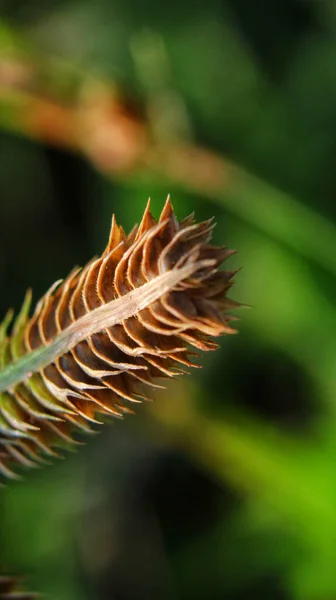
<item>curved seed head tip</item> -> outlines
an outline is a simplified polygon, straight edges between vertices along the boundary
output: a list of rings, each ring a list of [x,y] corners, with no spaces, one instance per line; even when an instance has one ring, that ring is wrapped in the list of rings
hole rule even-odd
[[[132,412],[131,406],[146,399],[146,391],[159,387],[161,378],[173,377],[187,367],[200,367],[192,361],[196,351],[211,351],[218,347],[212,338],[237,332],[230,326],[235,317],[227,312],[241,305],[227,297],[235,271],[222,271],[221,266],[234,252],[224,247],[211,245],[213,219],[195,224],[193,214],[178,222],[169,195],[157,220],[152,216],[149,199],[141,221],[127,236],[113,215],[108,243],[102,256],[93,260],[82,270],[76,269],[63,281],[52,286],[38,304],[33,316],[29,317],[31,297],[28,293],[9,339],[6,332],[12,316],[9,312],[0,328],[0,472],[6,477],[13,477],[15,465],[28,466],[32,463],[41,463],[46,456],[57,456],[56,448],[76,445],[77,432],[91,431],[92,426],[101,422],[100,415],[122,418],[125,413]]]

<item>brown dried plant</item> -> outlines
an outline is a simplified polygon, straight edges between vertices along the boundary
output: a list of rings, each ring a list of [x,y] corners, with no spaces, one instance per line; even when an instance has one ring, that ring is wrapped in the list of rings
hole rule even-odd
[[[158,221],[151,215],[149,201],[141,222],[127,236],[113,217],[109,242],[101,257],[93,259],[84,269],[75,268],[66,279],[55,283],[36,306],[33,316],[29,317],[31,295],[29,291],[9,336],[7,330],[13,315],[9,312],[0,328],[0,470],[4,478],[17,478],[17,468],[34,466],[57,454],[58,448],[76,443],[76,431],[90,432],[102,415],[122,416],[133,411],[130,406],[147,399],[146,391],[159,387],[158,380],[183,373],[185,367],[199,366],[193,362],[199,350],[208,351],[219,347],[211,338],[236,332],[229,324],[235,317],[226,312],[240,304],[227,298],[235,271],[220,271],[219,267],[234,251],[209,244],[214,226],[212,220],[195,224],[193,214],[179,222],[168,198]],[[0,600],[26,597],[14,594],[14,583],[9,579],[0,584]]]

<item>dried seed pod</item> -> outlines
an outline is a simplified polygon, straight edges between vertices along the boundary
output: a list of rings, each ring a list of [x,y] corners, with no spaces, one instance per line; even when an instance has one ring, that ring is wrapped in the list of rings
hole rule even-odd
[[[226,312],[240,304],[226,298],[234,272],[217,270],[221,263],[233,253],[224,247],[209,245],[214,224],[212,220],[195,224],[192,215],[178,223],[168,197],[158,222],[153,218],[148,204],[140,224],[127,237],[113,216],[109,242],[102,256],[91,261],[84,269],[74,269],[63,282],[56,282],[37,305],[33,317],[28,317],[32,297],[28,293],[20,313],[16,319],[10,337],[6,333],[12,315],[8,314],[0,328],[0,470],[3,476],[15,478],[14,465],[34,466],[55,455],[57,446],[68,446],[75,443],[75,429],[89,432],[101,413],[120,417],[133,410],[129,407],[146,399],[146,387],[155,388],[159,378],[174,376],[190,366],[197,366],[192,361],[198,350],[214,350],[218,346],[211,338],[236,331],[229,326],[234,317]]]

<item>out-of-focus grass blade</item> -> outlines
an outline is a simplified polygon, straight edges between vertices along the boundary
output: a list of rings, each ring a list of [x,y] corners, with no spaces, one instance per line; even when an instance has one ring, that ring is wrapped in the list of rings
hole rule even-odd
[[[263,338],[281,348],[307,368],[320,385],[322,398],[335,413],[336,403],[336,340],[334,336],[336,315],[335,308],[320,290],[309,269],[307,263],[266,237],[250,230],[246,232],[241,228],[237,228],[234,235],[236,246],[240,248],[241,261],[244,267],[235,287],[236,295],[240,298],[248,299],[253,308],[241,315],[243,329],[245,324],[252,328],[255,336]]]
[[[151,411],[175,434],[179,431],[188,451],[197,462],[201,464],[220,481],[228,481],[235,487],[244,491],[254,508],[246,523],[251,524],[257,519],[259,523],[264,518],[267,527],[280,527],[281,531],[286,532],[302,547],[302,563],[293,563],[293,569],[288,571],[288,586],[294,581],[297,592],[296,598],[303,600],[324,598],[325,591],[336,593],[336,582],[333,578],[334,566],[332,559],[336,534],[336,485],[335,478],[336,448],[313,440],[305,442],[288,437],[252,419],[236,415],[228,415],[225,421],[208,418],[197,412],[192,402],[187,403],[180,415],[179,410],[180,402],[176,393],[176,403],[169,394],[169,406],[153,406]],[[309,562],[311,566],[310,575],[316,590],[310,595],[301,580],[301,572]],[[183,400],[189,389],[184,385]]]
[[[240,217],[266,233],[274,239],[285,244],[291,249],[305,257],[314,261],[336,276],[336,226],[332,221],[325,218],[317,212],[266,182],[258,178],[238,167],[233,167],[229,171],[227,182],[217,193],[210,192],[210,197],[221,204]],[[225,170],[223,164],[223,175]]]

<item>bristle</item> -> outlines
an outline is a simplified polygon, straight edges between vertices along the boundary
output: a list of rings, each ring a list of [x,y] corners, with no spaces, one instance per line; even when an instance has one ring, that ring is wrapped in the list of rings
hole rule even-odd
[[[125,239],[125,234],[122,228],[117,225],[116,219],[114,213],[112,216],[112,220],[110,234],[108,243],[103,255],[104,256],[108,254],[113,251],[115,247],[117,247],[121,240]]]
[[[150,198],[149,198],[141,221],[136,234],[135,241],[139,241],[137,240],[149,229],[155,225],[156,225],[156,222],[152,214],[151,215],[150,206],[151,202]]]
[[[231,316],[225,312],[240,305],[226,297],[234,272],[218,271],[219,265],[233,253],[226,248],[209,245],[214,220],[194,224],[193,215],[178,222],[169,195],[157,222],[151,214],[149,199],[140,223],[127,237],[113,215],[108,244],[102,256],[91,261],[81,270],[76,267],[64,281],[57,281],[39,302],[32,317],[28,316],[31,300],[30,291],[26,296],[23,306],[16,320],[10,338],[6,333],[13,315],[8,313],[0,328],[0,370],[30,352],[50,343],[80,319],[100,307],[137,289],[163,274],[186,265],[197,264],[192,274],[173,287],[161,293],[159,299],[118,324],[87,337],[42,369],[33,373],[9,390],[0,394],[0,471],[4,477],[16,478],[15,467],[28,467],[43,463],[45,457],[59,456],[56,449],[75,445],[77,431],[89,432],[94,424],[101,423],[99,415],[103,414],[122,418],[124,413],[133,412],[131,406],[146,399],[145,389],[163,386],[157,380],[163,377],[173,377],[183,372],[183,367],[200,367],[191,360],[195,355],[193,348],[204,351],[215,350],[217,345],[212,338],[236,332],[230,326]]]

